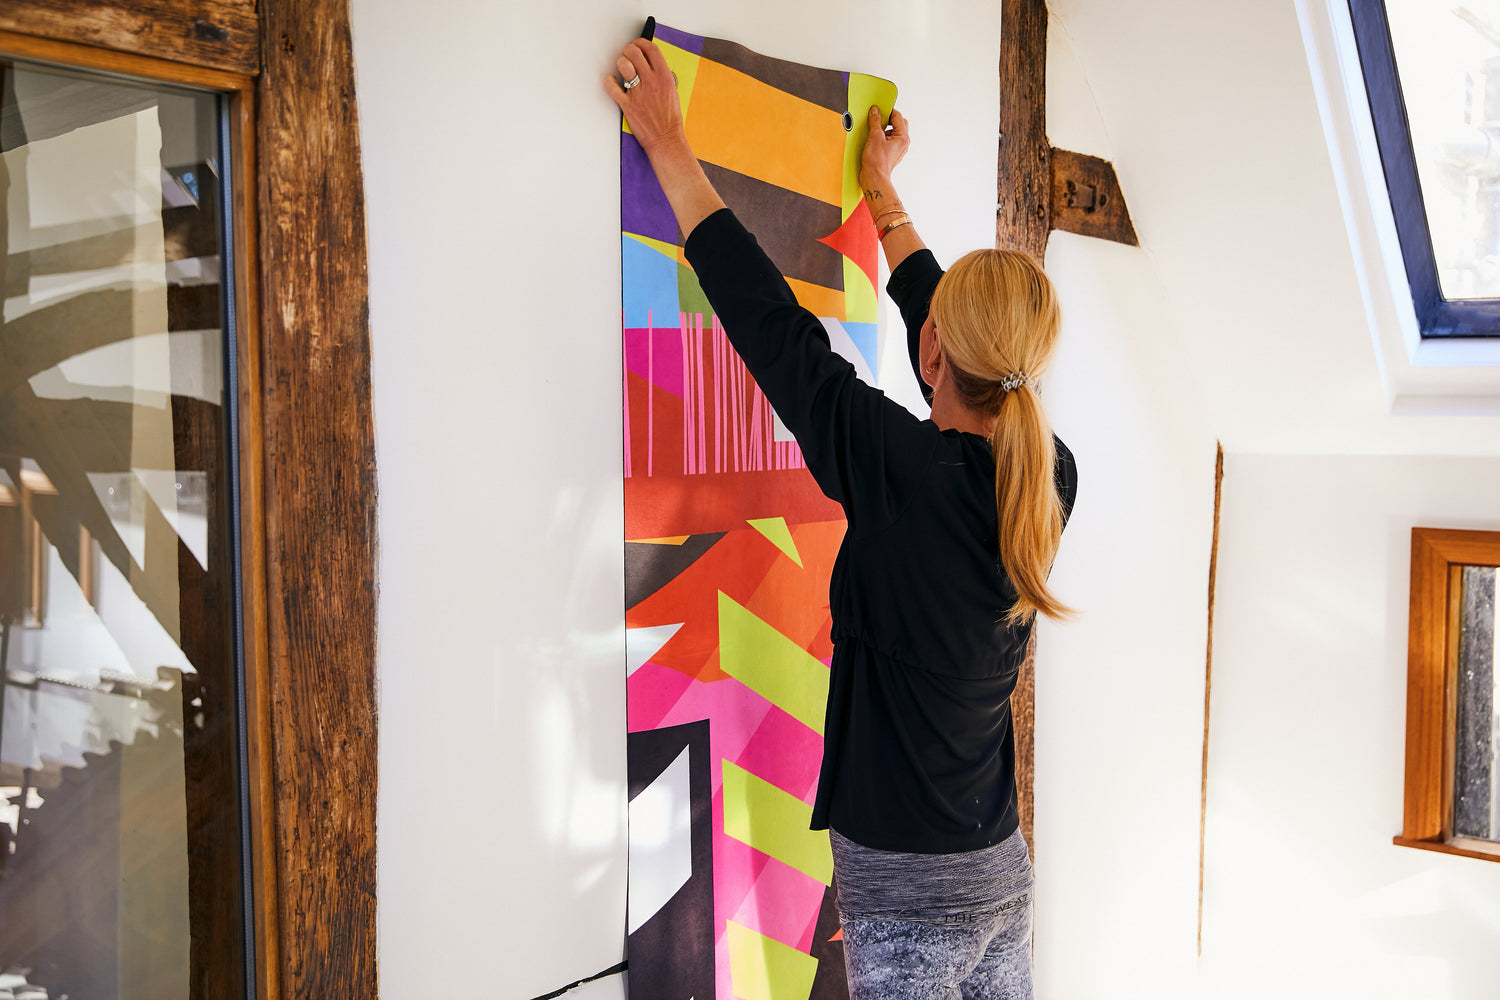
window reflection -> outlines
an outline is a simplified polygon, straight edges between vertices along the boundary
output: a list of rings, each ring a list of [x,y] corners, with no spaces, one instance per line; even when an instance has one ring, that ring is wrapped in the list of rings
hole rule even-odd
[[[1434,3],[1429,0],[1386,0],[1388,21],[1442,293],[1449,300],[1500,297],[1500,0],[1467,0],[1461,3]]]
[[[244,996],[244,962],[227,436],[217,97],[0,61],[0,683],[0,993],[73,1000]]]
[[[1496,568],[1464,565],[1461,572],[1462,597],[1460,607],[1457,698],[1455,737],[1454,834],[1500,842],[1500,727],[1500,700],[1497,689]]]

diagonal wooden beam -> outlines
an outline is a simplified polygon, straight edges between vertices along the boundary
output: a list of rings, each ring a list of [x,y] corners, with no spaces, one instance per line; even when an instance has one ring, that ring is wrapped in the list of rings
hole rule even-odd
[[[1133,246],[1139,245],[1112,163],[1101,158],[1054,148],[1051,152],[1050,212],[1052,228],[1081,235],[1105,239]]]

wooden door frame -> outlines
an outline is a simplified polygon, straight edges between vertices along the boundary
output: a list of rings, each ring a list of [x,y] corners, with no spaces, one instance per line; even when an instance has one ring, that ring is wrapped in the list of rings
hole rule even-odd
[[[375,997],[375,847],[377,746],[374,643],[375,487],[363,191],[347,0],[205,0],[8,0],[0,9],[0,54],[215,91],[228,95],[234,189],[243,627],[257,1000],[291,997]]]

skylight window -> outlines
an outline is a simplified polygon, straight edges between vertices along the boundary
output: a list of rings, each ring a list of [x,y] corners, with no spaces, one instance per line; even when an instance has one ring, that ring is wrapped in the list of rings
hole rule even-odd
[[[1381,161],[1422,338],[1500,337],[1500,0],[1348,0]]]
[[[1442,295],[1450,300],[1500,297],[1500,0],[1471,0],[1466,5],[1419,0],[1385,0],[1390,32]]]

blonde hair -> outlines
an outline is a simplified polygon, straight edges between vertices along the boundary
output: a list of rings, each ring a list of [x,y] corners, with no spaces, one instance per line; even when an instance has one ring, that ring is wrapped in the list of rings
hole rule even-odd
[[[1054,352],[1060,326],[1060,311],[1052,284],[1038,264],[1022,251],[984,249],[968,253],[949,269],[936,288],[930,310],[959,398],[968,406],[996,419],[991,441],[996,467],[995,489],[1000,561],[1019,596],[1005,616],[1008,626],[1029,622],[1038,611],[1056,620],[1073,614],[1048,588],[1047,579],[1060,542],[1063,522],[1061,502],[1054,477],[1055,449],[1050,423],[1030,382],[1006,390],[1006,378],[1021,373],[1033,380],[1045,370]]]

